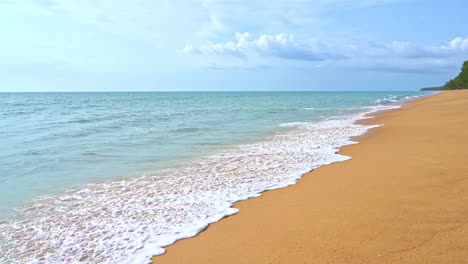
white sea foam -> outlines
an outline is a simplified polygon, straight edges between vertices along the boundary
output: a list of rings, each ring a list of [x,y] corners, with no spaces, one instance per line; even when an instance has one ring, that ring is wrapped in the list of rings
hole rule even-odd
[[[322,111],[331,110],[362,110],[371,109],[375,107],[373,106],[365,106],[361,107],[337,107],[333,108],[331,107],[313,108],[303,108],[303,110],[324,110]],[[377,101],[379,101],[378,99]]]
[[[374,111],[393,108],[398,106],[377,106],[358,114],[315,123],[300,123],[294,130],[275,135],[264,141],[243,146],[216,154],[177,168],[160,172],[156,175],[147,175],[125,179],[88,184],[84,188],[70,190],[63,195],[45,198],[34,202],[24,208],[20,220],[0,223],[0,240],[6,243],[0,250],[0,263],[146,263],[152,255],[162,254],[165,247],[180,239],[196,235],[210,224],[226,216],[237,213],[237,209],[231,207],[234,202],[252,197],[259,196],[262,191],[284,187],[295,183],[304,173],[323,165],[349,159],[349,157],[337,154],[338,148],[353,143],[349,137],[360,135],[373,126],[357,125],[355,121],[364,118],[366,114]]]
[[[285,127],[296,127],[310,124],[306,122],[291,122],[287,123],[283,123],[278,126]]]
[[[386,97],[388,98],[380,99],[376,100],[376,103],[382,105],[395,104],[399,104],[416,99],[422,96],[420,95],[403,96],[401,95],[392,95],[390,96]],[[432,92],[431,94],[433,94]]]

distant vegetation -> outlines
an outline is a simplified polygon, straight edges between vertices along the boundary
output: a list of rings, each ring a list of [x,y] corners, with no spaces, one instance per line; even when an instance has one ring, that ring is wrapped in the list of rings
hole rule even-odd
[[[462,66],[461,71],[459,75],[453,79],[447,82],[443,86],[439,87],[434,87],[420,89],[423,91],[440,90],[453,90],[464,89],[468,89],[468,61],[465,61]]]
[[[430,91],[441,90],[441,87],[429,87],[425,88],[422,88],[421,91]]]

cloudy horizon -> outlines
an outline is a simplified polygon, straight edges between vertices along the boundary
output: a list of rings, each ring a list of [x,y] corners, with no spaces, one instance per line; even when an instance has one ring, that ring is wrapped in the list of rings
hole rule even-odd
[[[468,6],[463,0],[436,1],[408,0],[314,0],[272,1],[260,0],[245,2],[231,0],[155,1],[146,0],[84,1],[63,0],[19,1],[0,0],[2,33],[1,37],[0,92],[47,91],[201,91],[272,90],[414,90],[425,87],[440,85],[457,74],[462,62],[468,59],[468,26],[463,14]]]

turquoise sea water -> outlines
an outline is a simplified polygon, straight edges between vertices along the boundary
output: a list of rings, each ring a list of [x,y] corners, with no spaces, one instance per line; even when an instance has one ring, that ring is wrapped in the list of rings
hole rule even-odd
[[[248,156],[263,155],[247,162],[257,162],[259,168],[279,165],[269,164],[264,157],[282,148],[286,153],[290,147],[298,145],[295,140],[306,137],[311,148],[327,147],[327,137],[333,138],[338,132],[347,137],[344,129],[351,129],[349,124],[332,131],[329,125],[311,129],[305,126],[317,124],[368,111],[374,107],[396,104],[401,100],[425,94],[420,92],[179,92],[137,92],[129,93],[0,93],[0,220],[25,219],[33,222],[42,217],[49,217],[37,212],[24,216],[24,210],[40,197],[55,197],[46,206],[68,208],[66,204],[55,205],[72,188],[83,188],[89,183],[102,183],[101,187],[118,179],[138,179],[143,176],[158,175],[165,171],[172,171],[164,177],[177,179],[169,183],[159,179],[155,184],[165,192],[170,188],[177,189],[176,181],[185,179],[187,174],[197,175],[191,182],[207,177],[225,177],[227,172],[212,171],[205,164],[222,164],[227,156],[245,157],[242,151],[248,146]],[[285,174],[306,170],[335,160],[327,161],[320,152],[313,152],[295,167],[283,170]],[[87,263],[129,263],[123,256],[137,253],[133,246],[119,255],[110,255],[105,252],[98,256],[90,254]],[[20,263],[34,263],[34,256],[23,256],[17,252],[9,251],[9,261]],[[38,251],[50,247],[57,251],[48,263],[60,263],[60,255],[69,254],[56,245],[44,245]],[[243,163],[236,164],[237,158],[226,164],[234,164],[233,170],[248,166]],[[6,228],[1,232],[11,239],[16,231]],[[48,233],[58,239],[65,230],[58,230]],[[250,179],[263,174],[250,169]],[[99,193],[102,204],[106,204],[106,194]],[[308,150],[304,142],[300,142],[302,154]],[[113,234],[112,241],[116,242],[123,233]],[[249,180],[243,179],[234,184],[247,184]],[[131,225],[136,229],[144,224],[136,222]],[[332,153],[339,143],[330,143]],[[278,147],[270,147],[269,142],[282,145]],[[173,242],[171,238],[157,246]],[[225,201],[230,202],[238,198],[232,197]],[[167,204],[166,211],[175,205]],[[117,198],[114,192],[109,200]],[[89,210],[83,206],[83,215]],[[313,158],[322,162],[309,162]],[[206,219],[210,219],[210,213],[206,212]],[[89,195],[84,195],[80,200],[87,199]],[[98,216],[92,220],[100,221]],[[218,198],[220,190],[216,189]],[[301,160],[298,156],[294,161]]]

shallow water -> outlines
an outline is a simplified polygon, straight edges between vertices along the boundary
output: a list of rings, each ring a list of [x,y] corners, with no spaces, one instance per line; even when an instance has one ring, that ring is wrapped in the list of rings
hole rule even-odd
[[[144,263],[151,254],[163,253],[162,248],[178,239],[195,235],[208,224],[235,212],[230,206],[235,201],[255,196],[263,190],[277,188],[292,184],[304,173],[316,167],[349,158],[335,153],[339,147],[351,143],[349,137],[363,134],[369,127],[353,123],[369,112],[394,107],[399,101],[428,93],[414,92],[239,92],[209,93],[14,93],[0,94],[0,126],[2,130],[0,157],[0,202],[1,216],[5,221],[0,224],[0,238],[3,244],[0,254],[0,262],[27,263],[125,263]]]

